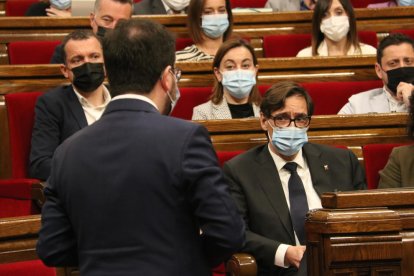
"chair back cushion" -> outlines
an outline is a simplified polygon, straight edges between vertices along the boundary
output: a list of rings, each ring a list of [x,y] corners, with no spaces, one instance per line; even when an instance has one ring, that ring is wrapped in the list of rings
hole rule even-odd
[[[172,113],[172,116],[188,120],[191,120],[194,107],[208,101],[210,96],[212,92],[212,87],[184,87],[180,88],[180,92],[181,96],[177,104]]]
[[[6,1],[5,2],[5,15],[8,16],[24,16],[29,7],[33,4],[38,2],[38,0],[8,0]]]
[[[268,58],[275,57],[295,57],[299,51],[311,45],[311,34],[285,34],[283,35],[269,35],[263,37],[263,45],[264,57]]]
[[[5,100],[8,118],[10,143],[12,171],[12,178],[26,178],[28,174],[28,168],[30,149],[32,131],[34,123],[34,117],[35,115],[34,110],[37,99],[44,92],[27,92],[23,93],[5,94]]]
[[[14,65],[25,64],[49,64],[52,56],[57,45],[61,43],[58,39],[55,41],[20,41],[10,42],[8,45],[9,63]]]
[[[263,8],[265,5],[267,1],[268,0],[230,0],[232,9],[233,8]]]

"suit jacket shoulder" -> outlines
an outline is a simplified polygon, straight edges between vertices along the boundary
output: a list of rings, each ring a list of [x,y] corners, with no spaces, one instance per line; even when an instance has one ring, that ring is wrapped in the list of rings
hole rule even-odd
[[[378,188],[386,188],[409,187],[413,187],[414,185],[413,179],[414,173],[414,145],[406,145],[408,146],[395,147],[392,151],[390,155],[389,159],[384,169],[379,171],[380,177]]]

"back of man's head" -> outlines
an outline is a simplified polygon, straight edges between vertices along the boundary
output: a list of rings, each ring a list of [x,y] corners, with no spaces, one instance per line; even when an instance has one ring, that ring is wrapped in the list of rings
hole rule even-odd
[[[111,31],[105,36],[104,43],[104,56],[108,80],[111,88],[111,93],[113,97],[118,95],[127,93],[148,94],[160,78],[163,71],[168,65],[174,66],[175,60],[175,38],[160,24],[152,21],[139,19],[136,19],[127,21],[123,20],[118,23],[115,29]]]
[[[384,50],[388,47],[394,45],[400,45],[404,43],[406,43],[410,45],[414,48],[414,40],[410,37],[404,34],[398,33],[392,33],[384,38],[379,44],[377,50],[377,63],[381,65],[381,61],[384,54]]]

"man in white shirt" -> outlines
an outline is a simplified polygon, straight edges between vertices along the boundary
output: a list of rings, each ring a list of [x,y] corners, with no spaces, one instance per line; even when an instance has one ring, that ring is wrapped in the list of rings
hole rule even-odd
[[[307,92],[300,86],[293,82],[279,82],[271,87],[265,94],[261,106],[260,122],[263,130],[267,133],[269,140],[267,144],[256,147],[228,161],[224,166],[224,172],[230,184],[232,194],[246,223],[246,243],[242,251],[252,254],[256,258],[258,265],[258,275],[306,275],[306,235],[304,226],[306,211],[321,207],[320,195],[325,192],[366,189],[363,171],[356,157],[351,151],[307,142],[307,132],[313,112],[313,103]]]
[[[46,180],[50,174],[51,160],[56,148],[67,138],[79,130],[97,121],[101,116],[106,106],[110,102],[111,97],[107,89],[103,84],[105,76],[103,53],[100,39],[91,31],[83,30],[78,30],[68,35],[63,42],[63,57],[65,62],[61,66],[62,74],[70,81],[71,85],[58,87],[39,97],[35,109],[35,120],[32,135],[30,159],[30,177]]]
[[[134,4],[134,15],[145,14],[184,14],[189,4],[190,0],[143,0],[138,3]]]
[[[395,33],[389,35],[380,42],[377,52],[377,61],[375,68],[377,75],[383,82],[383,88],[379,88],[356,94],[350,97],[347,104],[340,110],[338,114],[351,114],[374,113],[403,112],[407,112],[409,105],[409,98],[414,90],[414,40],[403,34]]]

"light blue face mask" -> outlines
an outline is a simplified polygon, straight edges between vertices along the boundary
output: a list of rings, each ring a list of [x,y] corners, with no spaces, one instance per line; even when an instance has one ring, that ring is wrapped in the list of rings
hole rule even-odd
[[[242,99],[248,97],[253,87],[256,83],[256,74],[254,70],[233,70],[231,71],[227,71],[221,72],[223,78],[221,82],[224,88],[228,91],[230,95],[238,99]]]
[[[203,15],[202,18],[202,26],[203,31],[208,37],[213,38],[218,38],[223,35],[228,28],[229,26],[228,15],[226,14],[210,14],[208,15]]]
[[[71,0],[50,0],[50,5],[60,10],[65,10],[71,7]]]
[[[414,0],[398,0],[399,6],[414,6]]]
[[[267,123],[273,128],[272,139],[272,143],[281,154],[287,156],[291,156],[295,154],[302,148],[304,144],[308,142],[307,132],[308,128],[286,127],[282,128],[276,127],[272,127],[269,122]]]

